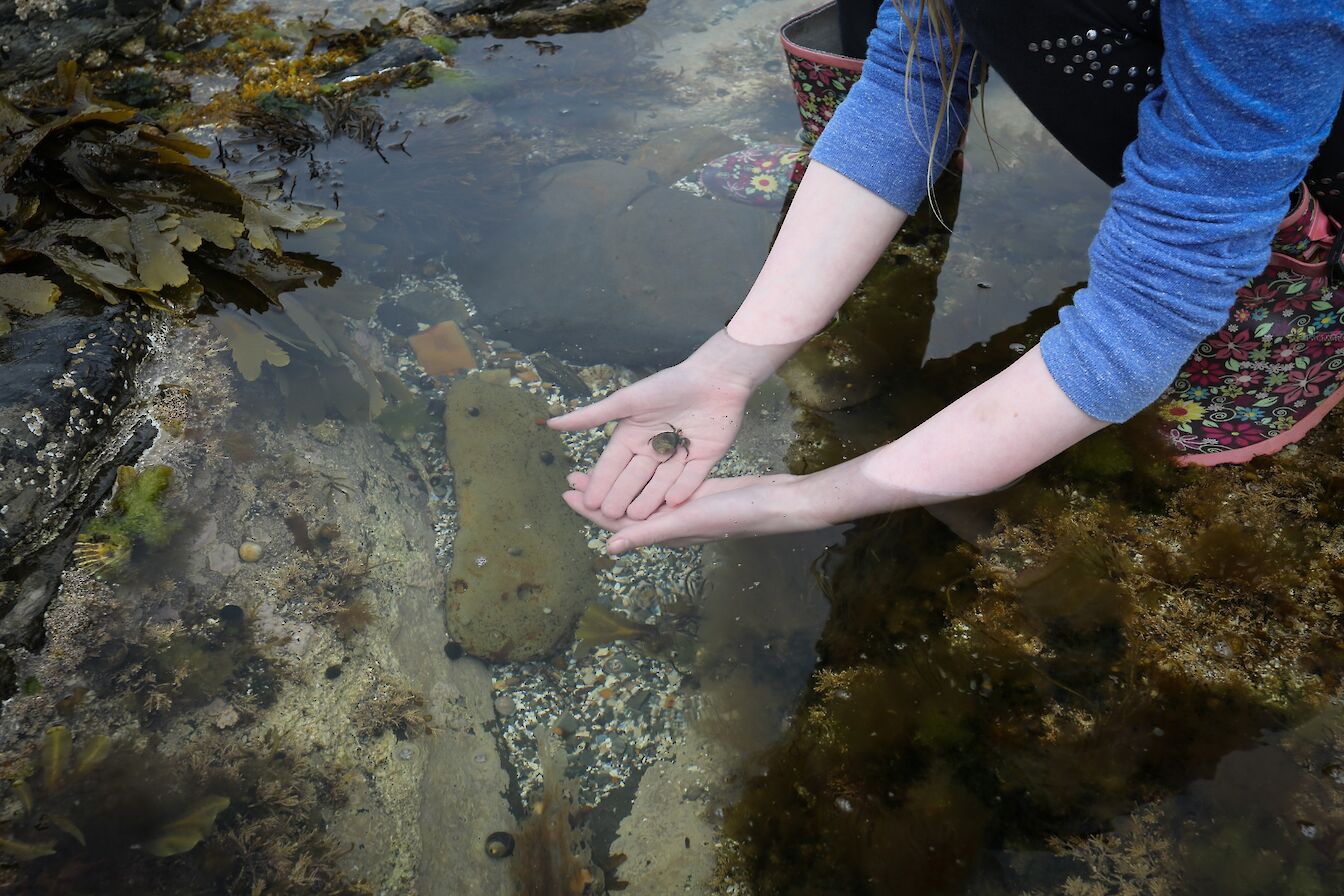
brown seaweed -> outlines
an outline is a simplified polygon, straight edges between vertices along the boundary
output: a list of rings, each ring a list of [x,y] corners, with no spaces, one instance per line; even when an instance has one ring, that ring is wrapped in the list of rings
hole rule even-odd
[[[565,777],[566,756],[560,740],[546,728],[538,730],[538,749],[543,771],[542,791],[516,837],[511,869],[522,896],[582,896],[586,893],[601,892],[600,871],[592,862],[588,836],[575,801],[576,784]]]

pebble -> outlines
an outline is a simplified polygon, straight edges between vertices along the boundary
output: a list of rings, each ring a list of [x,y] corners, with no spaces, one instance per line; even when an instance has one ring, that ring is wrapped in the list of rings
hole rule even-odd
[[[497,714],[502,717],[506,717],[511,715],[515,712],[516,708],[514,700],[510,697],[506,695],[501,695],[494,700],[494,707]]]
[[[263,549],[257,542],[248,541],[239,546],[238,553],[239,557],[243,562],[250,563],[254,563],[260,560],[263,554]]]
[[[135,36],[124,42],[118,49],[119,53],[128,58],[134,59],[143,56],[147,47],[146,39],[142,36]]]

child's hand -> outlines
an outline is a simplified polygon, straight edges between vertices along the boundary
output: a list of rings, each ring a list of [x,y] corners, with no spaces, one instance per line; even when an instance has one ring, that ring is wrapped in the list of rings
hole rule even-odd
[[[586,495],[592,485],[591,477],[575,472],[567,478],[574,490],[564,493],[564,499],[570,507],[593,522],[613,532],[608,541],[608,552],[614,554],[645,545],[660,543],[676,547],[729,537],[762,535],[817,529],[829,524],[826,520],[806,512],[806,501],[795,485],[803,479],[788,475],[733,477],[706,480],[681,507],[665,505],[646,519],[614,518],[587,506]]]
[[[611,420],[620,421],[586,483],[582,503],[587,511],[599,511],[606,518],[646,519],[666,502],[674,506],[683,502],[703,483],[710,470],[727,451],[741,424],[743,409],[752,389],[749,384],[723,380],[687,362],[639,381],[598,402],[551,420],[552,428],[574,430],[600,426]],[[674,448],[669,454],[658,451],[670,445]]]
[[[551,427],[569,431],[597,427],[615,419],[619,424],[595,467],[582,497],[587,511],[599,511],[607,518],[646,519],[665,503],[674,507],[688,500],[730,446],[740,426],[746,403],[754,389],[796,350],[798,344],[763,346],[741,343],[720,330],[685,361],[622,389],[601,401],[550,420]],[[672,431],[677,447],[669,454],[659,452],[655,437]]]

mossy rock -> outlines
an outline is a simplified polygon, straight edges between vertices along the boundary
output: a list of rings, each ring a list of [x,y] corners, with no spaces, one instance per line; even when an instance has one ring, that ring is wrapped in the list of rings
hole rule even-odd
[[[459,522],[447,595],[450,634],[470,653],[484,659],[516,661],[536,659],[552,653],[568,636],[596,587],[592,558],[583,534],[581,521],[561,500],[568,466],[561,437],[543,424],[547,414],[544,402],[527,391],[470,377],[456,382],[448,391],[445,417],[447,449],[455,474]]]

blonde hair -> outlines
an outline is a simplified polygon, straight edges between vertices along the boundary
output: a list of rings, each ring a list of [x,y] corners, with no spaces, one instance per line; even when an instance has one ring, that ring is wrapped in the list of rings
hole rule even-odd
[[[942,93],[927,152],[926,186],[934,216],[944,227],[948,226],[939,211],[933,189],[935,177],[934,164],[938,142],[949,116],[956,65],[964,45],[964,31],[955,21],[946,0],[890,0],[896,6],[909,35],[905,75],[906,114],[913,133],[921,133],[910,117],[910,87],[918,34],[926,26],[934,41],[941,45],[946,38],[949,46],[948,54],[940,54],[936,62]],[[977,83],[983,84],[987,73],[987,65],[977,54],[972,57],[971,67],[978,78]],[[984,92],[980,92],[981,106],[981,122],[984,127]]]

